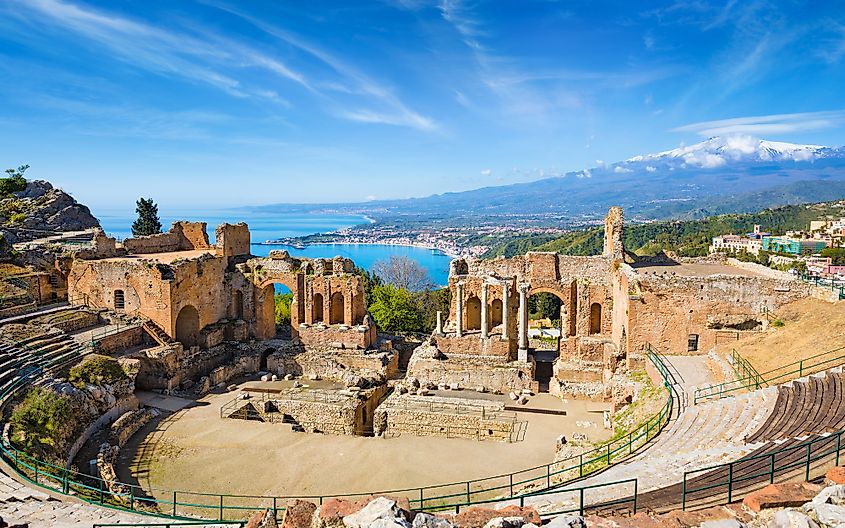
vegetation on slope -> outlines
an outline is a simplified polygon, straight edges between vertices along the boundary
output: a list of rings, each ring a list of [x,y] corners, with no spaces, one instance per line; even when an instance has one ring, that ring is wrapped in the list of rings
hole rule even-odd
[[[87,356],[83,362],[71,368],[68,379],[73,384],[79,388],[84,387],[85,384],[111,384],[122,380],[127,379],[127,375],[118,361],[112,357],[96,354],[92,354]]]
[[[777,234],[790,230],[806,230],[810,222],[826,216],[843,216],[845,208],[837,202],[786,206],[748,214],[729,214],[714,216],[699,220],[673,221],[626,225],[624,236],[625,248],[639,255],[654,255],[662,251],[672,251],[682,256],[702,256],[707,254],[712,238],[718,235],[732,233],[739,234],[750,232],[755,224],[761,225],[764,230]],[[550,251],[568,255],[596,255],[602,252],[604,230],[600,226],[566,233],[559,237],[525,237],[510,240],[490,249],[484,256],[490,258],[502,255],[509,257],[531,251]]]
[[[39,387],[33,387],[22,402],[15,408],[10,418],[13,433],[12,440],[26,452],[50,460],[55,460],[62,448],[63,444],[73,431],[75,422],[72,418],[72,406],[69,397],[60,395],[50,390]]]

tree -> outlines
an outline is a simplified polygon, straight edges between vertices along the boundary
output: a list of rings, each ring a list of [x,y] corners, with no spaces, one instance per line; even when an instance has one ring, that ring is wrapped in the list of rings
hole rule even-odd
[[[432,288],[432,281],[427,270],[414,260],[406,256],[394,256],[385,261],[384,260],[375,262],[373,266],[373,273],[386,283],[411,292],[417,292]]]
[[[840,248],[833,247],[824,249],[819,253],[823,257],[830,257],[832,265],[845,265],[845,248]]]
[[[436,315],[439,310],[448,316],[451,302],[451,293],[449,288],[430,289],[414,294],[421,319],[421,326],[417,331],[428,333],[434,330],[436,326]]]
[[[292,293],[288,292],[284,293],[275,294],[274,298],[275,306],[275,321],[277,326],[291,325],[291,306],[293,297]]]
[[[412,294],[408,290],[396,287],[390,284],[384,284],[373,287],[372,296],[369,306],[369,311],[378,327],[387,331],[419,331],[422,327],[422,318]]]
[[[38,456],[54,457],[75,423],[71,415],[70,397],[59,395],[51,390],[40,387],[34,387],[28,393],[25,399],[14,410],[10,418],[12,429],[13,438],[27,453]]]
[[[9,176],[6,178],[0,178],[0,197],[9,197],[12,193],[22,191],[26,188],[27,184],[24,174],[30,166],[28,165],[23,165],[14,170],[14,168],[6,169],[5,171]]]
[[[161,232],[162,226],[158,216],[158,207],[151,198],[146,199],[142,197],[136,203],[136,211],[138,215],[137,220],[132,225],[132,230],[133,236],[143,236],[157,234]]]

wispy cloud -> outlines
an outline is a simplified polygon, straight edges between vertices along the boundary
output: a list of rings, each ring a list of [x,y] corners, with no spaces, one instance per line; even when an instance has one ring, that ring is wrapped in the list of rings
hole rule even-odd
[[[438,128],[437,123],[431,118],[414,111],[397,96],[392,89],[366,75],[346,61],[291,32],[267,23],[240,10],[226,5],[209,1],[207,4],[242,19],[267,34],[313,57],[334,71],[338,78],[332,81],[322,83],[313,89],[325,97],[330,99],[328,92],[335,92],[366,97],[370,104],[376,104],[377,108],[360,108],[354,109],[344,108],[333,113],[340,118],[361,122],[386,124],[411,127],[419,130],[430,131]]]
[[[694,123],[675,128],[673,132],[691,132],[705,137],[722,135],[743,134],[759,135],[770,134],[778,134],[813,131],[845,127],[845,109],[839,110],[744,117]]]

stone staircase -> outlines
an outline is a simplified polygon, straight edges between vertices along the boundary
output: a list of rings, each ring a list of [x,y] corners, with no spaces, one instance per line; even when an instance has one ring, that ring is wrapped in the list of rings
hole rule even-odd
[[[142,327],[147,334],[160,346],[165,346],[174,343],[174,341],[162,328],[152,321],[146,319],[142,326]]]

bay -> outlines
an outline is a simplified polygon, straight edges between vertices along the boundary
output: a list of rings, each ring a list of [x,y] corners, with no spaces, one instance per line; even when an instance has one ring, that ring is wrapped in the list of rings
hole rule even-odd
[[[161,215],[163,229],[167,230],[174,221],[182,220],[207,222],[210,241],[214,241],[214,230],[217,225],[226,222],[232,223],[245,222],[249,225],[252,241],[251,252],[257,256],[266,256],[272,250],[285,250],[294,256],[312,258],[329,258],[340,256],[352,259],[357,266],[370,270],[375,262],[386,260],[391,256],[405,256],[414,260],[427,270],[436,285],[447,285],[450,257],[437,250],[416,247],[381,244],[320,244],[298,248],[281,244],[262,244],[269,240],[328,232],[369,222],[366,217],[354,215],[313,214],[274,212],[256,212],[240,209],[202,211],[169,211]],[[131,237],[131,224],[135,217],[116,211],[93,211],[108,235],[122,239]]]

